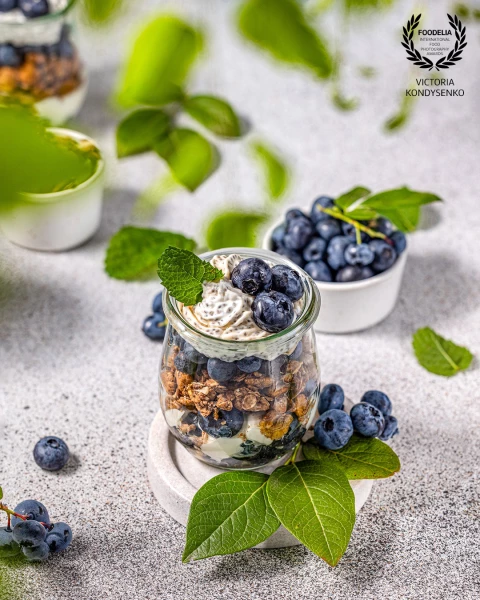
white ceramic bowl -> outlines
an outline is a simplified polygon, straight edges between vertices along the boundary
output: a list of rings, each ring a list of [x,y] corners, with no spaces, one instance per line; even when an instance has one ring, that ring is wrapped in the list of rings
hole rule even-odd
[[[324,333],[349,333],[369,328],[383,321],[394,309],[399,293],[407,255],[408,246],[391,268],[384,272],[371,278],[359,281],[345,283],[315,282],[320,292],[321,298],[321,309],[315,325],[315,330]],[[274,229],[284,221],[278,221],[266,232],[263,242],[263,248],[272,250],[271,235]]]
[[[25,194],[23,201],[18,203],[15,208],[1,216],[0,226],[7,239],[20,246],[39,251],[61,251],[73,248],[83,243],[91,237],[99,227],[101,216],[104,181],[104,160],[100,158],[95,173],[87,180],[75,188],[54,193],[40,194]],[[52,128],[51,131],[59,135],[66,136],[76,140],[87,140],[97,145],[92,139],[79,132],[66,129]]]

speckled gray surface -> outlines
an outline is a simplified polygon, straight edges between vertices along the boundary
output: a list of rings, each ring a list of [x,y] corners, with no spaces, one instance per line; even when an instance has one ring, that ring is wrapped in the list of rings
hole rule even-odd
[[[303,74],[277,68],[268,59],[242,45],[229,23],[229,3],[213,0],[176,2],[178,8],[204,23],[211,35],[210,58],[198,71],[194,88],[224,94],[253,122],[255,130],[283,149],[294,166],[296,177],[288,204],[305,204],[320,192],[336,194],[358,183],[378,189],[404,184],[438,192],[447,202],[425,212],[425,227],[414,235],[399,304],[388,320],[371,330],[348,336],[317,336],[324,380],[340,382],[353,399],[371,387],[383,389],[392,397],[402,430],[394,445],[402,460],[402,472],[391,480],[378,482],[359,516],[348,551],[336,569],[330,568],[305,549],[258,551],[186,565],[180,563],[185,530],[160,509],[148,487],[145,462],[148,428],[157,409],[156,380],[160,348],[143,337],[139,328],[158,286],[155,282],[127,284],[109,279],[101,269],[108,236],[129,220],[133,198],[162,168],[158,160],[147,156],[110,164],[110,185],[101,229],[90,244],[64,255],[42,254],[15,248],[0,238],[2,273],[0,325],[0,480],[9,503],[31,496],[46,502],[53,517],[71,523],[76,538],[67,555],[15,572],[19,598],[31,600],[162,599],[205,600],[229,598],[262,600],[327,598],[338,599],[471,599],[480,597],[479,472],[480,456],[479,361],[467,372],[449,380],[429,374],[417,365],[410,347],[412,331],[427,324],[480,355],[480,295],[478,169],[480,147],[479,112],[478,31],[471,25],[465,57],[450,74],[465,93],[463,98],[425,98],[418,102],[412,123],[396,136],[384,136],[380,125],[393,112],[406,81],[408,65],[395,35],[412,10],[411,2],[399,2],[387,16],[365,21],[348,46],[352,64],[375,64],[379,76],[370,82],[351,76],[349,89],[363,100],[360,110],[347,115],[333,111],[324,88]],[[242,143],[222,143],[223,167],[193,197],[181,192],[159,209],[155,224],[199,236],[205,216],[221,203],[236,201],[253,206],[261,197],[261,187]],[[86,54],[91,72],[91,90],[78,124],[112,154],[114,116],[108,112],[106,100],[132,24],[161,3],[135,2],[139,12],[121,19],[113,30],[87,35]],[[34,444],[43,434],[57,434],[67,439],[78,465],[58,474],[43,473],[34,465],[31,453]],[[428,19],[443,24],[447,3],[429,1]]]

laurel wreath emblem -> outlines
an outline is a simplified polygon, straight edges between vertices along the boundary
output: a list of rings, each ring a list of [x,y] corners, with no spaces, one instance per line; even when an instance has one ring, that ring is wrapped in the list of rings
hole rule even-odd
[[[450,51],[448,55],[441,57],[435,64],[427,57],[421,55],[419,51],[415,48],[413,40],[413,35],[420,22],[421,14],[417,16],[413,15],[407,23],[406,27],[403,27],[403,39],[402,46],[406,47],[407,55],[407,59],[413,62],[413,64],[425,69],[431,70],[435,67],[437,71],[448,68],[455,65],[457,61],[461,60],[463,49],[467,46],[466,37],[466,27],[462,25],[461,21],[455,14],[454,18],[447,13],[449,22],[455,33],[456,40],[454,48]]]

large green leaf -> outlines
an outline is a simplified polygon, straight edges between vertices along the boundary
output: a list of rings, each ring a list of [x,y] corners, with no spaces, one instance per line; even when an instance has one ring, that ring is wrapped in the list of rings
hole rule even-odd
[[[183,95],[182,87],[189,73],[190,69],[202,46],[202,37],[199,32],[178,18],[171,16],[161,16],[149,22],[140,33],[134,44],[133,49],[127,63],[118,92],[118,101],[125,106],[132,106],[138,104],[160,106],[182,99]]]
[[[399,229],[404,232],[411,232],[416,229],[420,218],[421,210],[421,206],[413,206],[411,207],[405,207],[394,210],[390,210],[383,208],[378,211],[381,215],[389,219]]]
[[[265,175],[266,188],[269,196],[272,200],[277,200],[283,197],[289,185],[289,174],[287,166],[283,159],[265,143],[258,141],[251,144],[254,156],[259,163],[263,170]]]
[[[456,375],[459,371],[467,369],[470,365],[473,359],[472,353],[466,348],[458,345],[453,342],[442,337],[430,328],[426,327],[416,331],[412,341],[415,354],[420,364],[427,370],[435,374],[445,376],[451,376]]]
[[[182,561],[195,560],[217,555],[231,554],[257,545],[272,535],[279,526],[279,522],[269,504],[266,495],[267,475],[253,472],[227,472],[216,476],[203,485],[195,495],[191,507],[187,527],[187,539]]]
[[[303,461],[276,469],[272,474],[267,484],[267,494],[271,505],[281,523],[288,530],[308,548],[332,566],[336,565],[347,548],[355,522],[355,497],[347,478],[342,470],[329,464],[313,461]]]
[[[188,114],[214,133],[219,136],[230,138],[241,137],[241,129],[239,120],[231,105],[221,98],[205,95],[189,96],[183,104],[185,110]]]
[[[310,27],[306,20],[301,8],[295,0],[247,0],[242,6],[239,15],[239,27],[242,34],[249,40],[281,61],[305,67],[311,71],[319,78],[327,78],[331,75],[333,68],[333,62],[325,43],[314,29]]]
[[[265,214],[259,213],[250,213],[233,210],[226,210],[213,217],[208,224],[206,232],[206,242],[209,249],[214,250],[227,247],[256,247],[258,240],[260,227],[266,222],[267,218]]]
[[[166,137],[162,138],[152,145],[154,149],[168,164],[176,180],[191,191],[197,189],[213,171],[217,165],[217,154],[213,145],[200,134],[190,129],[176,128]]]
[[[159,109],[148,108],[135,111],[123,119],[118,126],[116,135],[117,147],[117,154],[119,158],[144,152],[152,149],[154,142],[166,135],[169,129],[170,119],[168,115],[163,111]]]
[[[400,470],[400,463],[397,455],[387,444],[375,438],[367,438],[354,433],[347,445],[339,450],[327,450],[311,442],[303,445],[303,454],[307,460],[316,460],[336,466],[342,469],[349,480],[362,479],[376,479],[389,477]]]
[[[440,197],[434,194],[427,192],[414,191],[404,187],[381,192],[370,196],[364,201],[363,205],[378,211],[404,208],[417,207],[434,202],[441,201]]]

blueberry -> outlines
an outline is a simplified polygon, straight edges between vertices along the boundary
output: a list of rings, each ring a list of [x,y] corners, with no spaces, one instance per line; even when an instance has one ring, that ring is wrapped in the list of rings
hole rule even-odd
[[[27,519],[45,523],[46,525],[50,524],[50,520],[48,512],[45,506],[40,501],[30,500],[24,500],[15,507],[14,512],[26,517]],[[22,520],[13,516],[11,521],[13,526],[22,522]]]
[[[42,469],[50,471],[57,471],[63,468],[68,462],[70,455],[68,447],[66,443],[62,439],[55,436],[47,436],[38,441],[34,448],[33,454],[36,464]]]
[[[381,217],[377,220],[376,229],[381,233],[382,233],[388,237],[390,237],[393,232],[393,225],[390,220],[387,219],[383,217]]]
[[[13,540],[21,546],[33,547],[38,545],[45,540],[46,534],[46,529],[42,524],[35,520],[30,520],[24,521],[20,520],[13,528]]]
[[[283,247],[280,247],[275,250],[279,255],[284,256],[290,260],[297,265],[301,267],[305,264],[305,262],[302,255],[296,251],[288,249]]]
[[[236,364],[239,370],[245,373],[253,373],[260,370],[262,366],[262,359],[254,356],[249,356],[251,357],[246,357],[240,360],[236,361]]]
[[[316,226],[316,231],[320,237],[327,241],[331,240],[333,237],[341,235],[341,229],[338,220],[331,218],[318,222]]]
[[[63,37],[60,40],[55,46],[54,50],[57,55],[62,58],[68,58],[70,59],[74,57],[75,53],[75,48],[70,40],[70,39]]]
[[[365,266],[367,267],[361,267],[361,273],[360,280],[362,280],[370,278],[374,276],[375,274],[373,270],[369,267]]]
[[[305,265],[304,269],[315,281],[321,281],[332,282],[332,275],[330,270],[328,266],[325,262],[321,261],[312,261]]]
[[[291,209],[289,210],[288,210],[285,216],[286,221],[287,223],[292,220],[299,217],[308,219],[304,212],[298,209]]]
[[[314,233],[314,226],[308,218],[304,216],[300,216],[293,219],[287,223],[286,233],[284,237],[284,246],[289,249],[294,250],[301,250],[308,244]]]
[[[289,361],[289,357],[285,354],[281,354],[271,361],[265,361],[263,370],[264,374],[270,375],[276,379],[285,373],[287,365]]]
[[[345,266],[346,264],[345,257],[344,253],[346,248],[351,242],[349,238],[345,236],[334,236],[330,241],[327,247],[327,256],[326,261],[332,269],[337,270]]]
[[[370,249],[373,251],[375,256],[371,267],[377,272],[383,272],[393,265],[397,257],[397,253],[393,246],[382,240],[378,239],[374,239],[369,244]]]
[[[262,293],[257,296],[252,304],[253,319],[257,326],[266,331],[272,333],[277,333],[289,327],[292,323],[295,315],[292,301],[286,295],[276,291],[272,291],[268,293]]]
[[[22,549],[24,556],[25,554],[26,559],[32,562],[37,562],[46,560],[48,557],[50,552],[48,544],[44,542],[32,547],[24,546]]]
[[[342,222],[341,227],[344,236],[348,237],[352,241],[356,241],[357,239],[356,229],[354,225],[346,222]],[[364,232],[360,230],[360,236],[362,243],[367,241],[371,238]]]
[[[47,0],[18,0],[18,7],[28,19],[40,17],[45,15],[49,13],[49,5]]]
[[[155,296],[153,301],[152,304],[152,309],[153,313],[162,313],[163,315],[163,292],[161,291]]]
[[[314,438],[321,447],[332,450],[337,450],[345,446],[350,439],[353,433],[353,425],[349,415],[341,410],[333,409],[327,411],[321,415],[315,424],[314,429]]]
[[[229,438],[235,436],[243,428],[244,416],[242,412],[234,408],[230,411],[218,410],[218,417],[216,420],[213,412],[207,417],[199,416],[199,425],[202,430],[214,438],[225,437]]]
[[[358,265],[353,266],[349,265],[344,267],[337,272],[336,278],[336,282],[348,282],[357,281],[363,279],[362,274],[362,270]]]
[[[13,67],[18,67],[22,64],[23,60],[23,55],[22,51],[10,44],[0,44],[0,67],[4,66]]]
[[[272,277],[272,290],[283,293],[293,301],[299,300],[304,295],[304,288],[301,277],[297,271],[285,265],[276,265],[271,269]]]
[[[206,364],[209,358],[203,354],[199,352],[189,343],[185,343],[183,350],[185,357],[190,361],[197,364],[197,365],[202,364]]]
[[[345,261],[350,265],[368,266],[373,262],[374,258],[374,253],[367,244],[361,244],[351,243],[346,247],[345,252]]]
[[[329,410],[334,409],[343,410],[344,406],[344,400],[345,398],[343,388],[337,384],[328,384],[323,387],[321,392],[319,401],[318,406],[318,410],[319,414],[322,414]]]
[[[319,207],[326,208],[334,208],[334,202],[332,198],[325,196],[321,196],[314,201],[311,210],[310,217],[311,221],[315,224],[319,223],[319,222],[330,218],[330,216],[322,211],[321,211]]]
[[[187,374],[192,375],[196,372],[197,364],[188,359],[184,352],[180,351],[175,357],[174,362],[175,367],[180,371]]]
[[[181,425],[185,425],[189,426],[188,436],[200,436],[201,432],[198,426],[198,414],[193,412],[187,412],[181,417],[180,421]],[[195,428],[191,428],[192,424]]]
[[[47,534],[45,540],[51,553],[56,553],[63,551],[71,544],[72,538],[72,531],[70,526],[62,522],[54,524]]]
[[[6,526],[0,528],[0,559],[5,558],[9,558],[17,555],[20,551],[20,546],[13,539],[12,529]]]
[[[324,258],[325,251],[327,247],[327,241],[321,238],[315,237],[308,244],[305,248],[303,252],[303,256],[306,262],[321,260]]]
[[[406,248],[407,242],[406,237],[404,233],[400,231],[396,231],[391,234],[390,238],[394,245],[395,250],[398,255],[402,254]]]
[[[237,458],[247,460],[251,459],[255,457],[260,453],[262,449],[262,445],[256,444],[254,441],[246,439],[241,445],[241,451],[236,456]]]
[[[354,428],[357,432],[366,437],[376,437],[382,433],[385,425],[384,415],[373,405],[362,402],[352,407],[350,414]]]
[[[303,343],[300,341],[293,352],[288,356],[289,360],[292,361],[297,361],[301,358],[303,351]]]
[[[398,426],[398,421],[394,416],[388,415],[385,418],[385,426],[383,432],[378,436],[380,440],[385,441],[389,440],[395,435],[399,433]]]
[[[18,0],[0,0],[0,12],[7,12],[16,8]]]
[[[360,401],[361,402],[370,404],[376,407],[384,416],[391,415],[392,411],[392,404],[388,396],[384,393],[380,391],[375,390],[371,390],[364,393]]]
[[[257,258],[249,258],[241,261],[232,271],[231,279],[233,286],[250,295],[256,295],[262,292],[270,290],[272,285],[272,276],[271,269],[265,261]]]
[[[156,341],[161,341],[164,339],[166,331],[166,326],[167,322],[165,316],[162,311],[162,313],[156,313],[145,318],[145,319],[142,325],[142,330],[145,335],[150,339]]]
[[[271,236],[271,240],[273,245],[273,249],[276,249],[282,246],[283,246],[283,241],[285,233],[285,224],[281,224],[276,227],[273,231]]]
[[[170,327],[169,331],[168,342],[167,342],[169,346],[178,346],[182,350],[185,343],[185,341],[184,340],[176,330],[172,327]]]
[[[318,386],[318,382],[314,379],[310,379],[306,384],[303,393],[305,396],[310,397],[317,390]]]
[[[207,365],[207,370],[210,377],[220,383],[224,383],[227,382],[233,378],[237,372],[237,365],[233,362],[229,362],[223,361],[217,358],[209,358]]]

